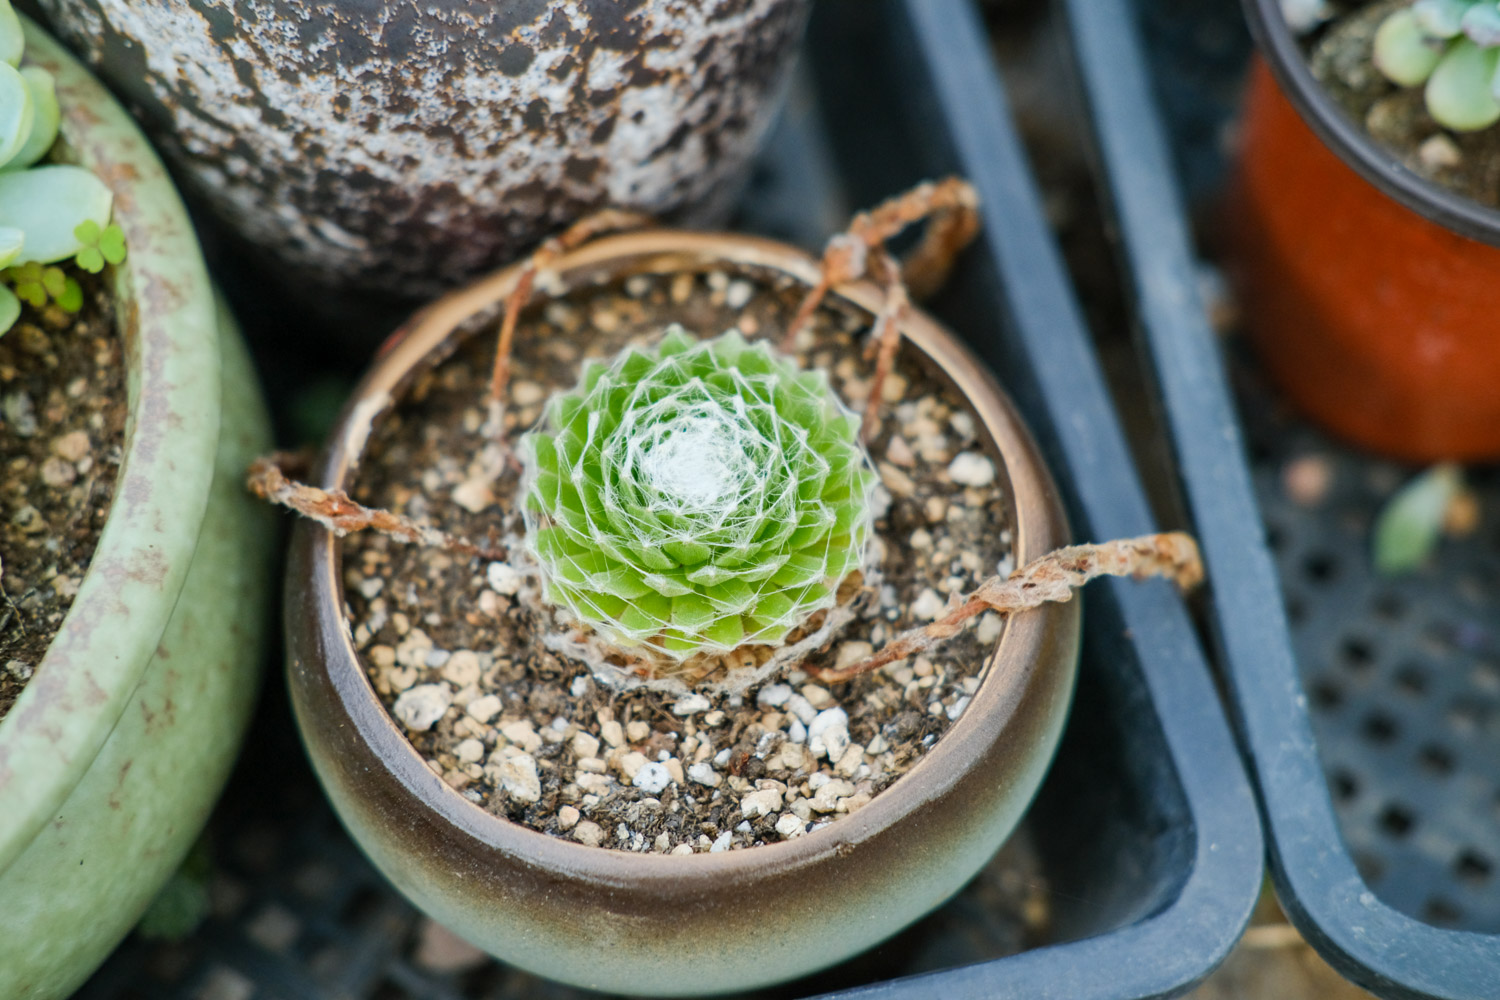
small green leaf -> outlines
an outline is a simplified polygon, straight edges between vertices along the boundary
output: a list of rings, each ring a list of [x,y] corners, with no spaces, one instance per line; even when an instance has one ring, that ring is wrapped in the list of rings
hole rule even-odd
[[[105,264],[104,256],[96,246],[86,246],[78,252],[75,259],[78,266],[82,269],[91,273],[98,273],[102,271]]]
[[[84,168],[71,165],[42,165],[19,171],[0,172],[0,217],[9,226],[21,229],[26,235],[21,259],[50,263],[74,257],[81,247],[73,231],[86,219],[109,220],[114,195],[100,179]]]
[[[40,160],[50,149],[55,141],[60,127],[61,115],[53,77],[49,72],[39,66],[26,66],[19,71],[29,87],[33,105],[33,117],[30,132],[23,145],[0,169],[13,170],[28,167]]]
[[[66,275],[59,267],[48,267],[43,269],[41,279],[42,286],[50,298],[56,299],[63,295],[66,287]]]
[[[1492,47],[1500,44],[1500,6],[1492,3],[1475,3],[1464,14],[1461,24],[1462,31],[1471,41],[1482,47]]]
[[[1416,21],[1427,34],[1436,38],[1451,38],[1459,34],[1462,28],[1462,18],[1474,0],[1416,0],[1411,9]]]
[[[1487,127],[1500,119],[1500,105],[1490,90],[1500,61],[1500,49],[1482,49],[1466,38],[1461,38],[1453,43],[1428,80],[1424,93],[1427,108],[1436,121],[1456,131],[1474,131]]]
[[[13,291],[7,286],[0,284],[0,335],[9,330],[19,317],[21,310],[21,303]]]
[[[11,65],[0,61],[0,164],[4,164],[11,160],[23,147],[32,130],[35,113],[35,105],[30,88],[21,73]]]
[[[92,219],[87,219],[75,226],[74,235],[83,246],[91,246],[98,243],[101,233],[101,228],[98,222]]]
[[[24,245],[24,233],[19,229],[0,225],[0,268],[8,266],[19,256]]]
[[[76,313],[83,307],[83,292],[77,281],[68,276],[65,281],[64,289],[60,295],[56,297],[56,304],[65,311],[71,313]]]
[[[1403,86],[1416,86],[1427,80],[1440,61],[1445,47],[1440,43],[1436,43],[1423,31],[1410,8],[1395,11],[1383,21],[1375,35],[1372,60],[1376,68],[1391,81]]]
[[[1406,484],[1392,496],[1378,516],[1374,529],[1373,560],[1376,571],[1383,575],[1397,575],[1418,568],[1435,549],[1441,536],[1444,517],[1452,500],[1464,486],[1461,468],[1449,462],[1434,466]]]
[[[125,234],[122,228],[115,222],[106,227],[99,240],[99,247],[105,259],[109,264],[118,265],[124,261],[127,254]]]
[[[24,36],[20,21],[9,0],[0,0],[0,61],[13,67],[19,65],[24,49]]]

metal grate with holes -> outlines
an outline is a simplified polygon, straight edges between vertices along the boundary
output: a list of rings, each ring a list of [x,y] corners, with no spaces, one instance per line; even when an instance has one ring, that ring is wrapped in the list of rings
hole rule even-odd
[[[1388,580],[1373,573],[1369,549],[1372,522],[1386,499],[1415,469],[1354,454],[1282,412],[1246,374],[1241,399],[1268,539],[1278,564],[1318,745],[1344,838],[1361,874],[1381,900],[1413,917],[1444,928],[1500,933],[1500,683],[1500,482],[1490,473],[1471,473],[1485,517],[1473,536],[1446,540],[1430,565],[1408,576]],[[1291,483],[1299,474],[1316,484],[1312,490]]]

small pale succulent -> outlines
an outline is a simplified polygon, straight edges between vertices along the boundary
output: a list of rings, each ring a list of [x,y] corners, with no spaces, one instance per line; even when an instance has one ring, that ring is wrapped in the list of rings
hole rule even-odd
[[[574,389],[551,398],[540,424],[522,440],[527,543],[542,570],[546,596],[616,648],[654,653],[669,666],[700,653],[723,653],[746,644],[776,644],[816,612],[831,606],[840,580],[862,566],[872,526],[871,497],[876,478],[858,438],[858,420],[836,399],[823,372],[801,370],[764,344],[749,344],[735,331],[699,342],[674,325],[653,351],[629,349],[608,365],[591,361]]]
[[[81,268],[94,272],[124,259],[124,232],[110,222],[113,198],[110,189],[90,171],[77,166],[61,164],[37,165],[56,140],[60,123],[60,110],[52,75],[39,66],[19,66],[25,45],[21,24],[9,0],[0,0],[0,269],[0,332],[6,332],[19,316],[22,299],[39,306],[53,300],[66,309],[77,310],[83,301],[79,285],[52,264],[75,257]]]
[[[1381,24],[1375,36],[1373,62],[1380,72],[1396,84],[1412,87],[1425,84],[1424,97],[1429,113],[1440,123],[1459,132],[1482,129],[1500,121],[1500,9],[1500,0],[1417,0],[1412,5],[1393,12]]]

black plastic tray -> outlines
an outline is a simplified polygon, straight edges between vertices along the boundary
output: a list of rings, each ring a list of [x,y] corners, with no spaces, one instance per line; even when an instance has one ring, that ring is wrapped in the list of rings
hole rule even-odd
[[[1247,921],[1262,878],[1262,845],[1251,793],[1185,606],[1165,583],[1114,583],[1090,587],[1079,693],[1058,758],[1013,844],[989,871],[946,906],[901,935],[834,970],[768,994],[895,998],[1017,997],[1116,1000],[1176,995],[1206,975],[1228,953]],[[1146,533],[1154,526],[993,70],[982,26],[968,0],[826,0],[818,4],[806,52],[812,87],[798,92],[741,214],[743,226],[816,247],[853,207],[871,204],[927,176],[962,171],[974,180],[984,201],[986,226],[949,286],[930,306],[991,362],[1028,417],[1063,488],[1077,536],[1098,539]],[[85,1000],[149,997],[204,1000],[339,998],[577,997],[584,995],[492,963],[460,973],[441,975],[411,959],[421,917],[380,878],[338,828],[296,748],[278,678],[274,676],[246,755],[211,826],[219,868],[214,916],[191,938],[171,946],[130,939],[83,990]],[[262,281],[237,278],[225,272],[272,386],[348,373],[334,354],[309,364],[317,332],[267,303]],[[1041,939],[1027,938],[1003,912],[1018,877],[1039,895],[1051,915]]]
[[[1129,0],[1067,0],[1077,67],[1087,94],[1100,158],[1147,348],[1176,452],[1181,486],[1207,558],[1222,662],[1266,817],[1272,872],[1280,898],[1292,921],[1340,972],[1383,997],[1500,997],[1500,913],[1492,870],[1500,833],[1496,732],[1486,721],[1497,709],[1493,583],[1499,562],[1492,538],[1448,549],[1443,570],[1403,582],[1381,581],[1369,570],[1369,523],[1392,487],[1412,471],[1352,453],[1284,415],[1244,361],[1224,357],[1198,298],[1196,258],[1175,174],[1169,134],[1187,164],[1216,155],[1179,129],[1178,107],[1192,103],[1168,77],[1178,64],[1194,61],[1193,45],[1154,50],[1148,64],[1141,30],[1172,9],[1181,38],[1193,20],[1222,41],[1225,15],[1237,20],[1237,5],[1177,0],[1132,6]],[[1320,505],[1290,502],[1278,475],[1287,458],[1314,454],[1332,470],[1336,487]],[[1250,438],[1242,433],[1226,363],[1234,374]],[[1170,123],[1154,107],[1157,93],[1174,112]]]

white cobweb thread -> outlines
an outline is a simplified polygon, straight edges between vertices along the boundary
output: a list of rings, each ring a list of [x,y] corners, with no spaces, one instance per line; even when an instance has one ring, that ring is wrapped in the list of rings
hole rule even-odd
[[[736,330],[700,343],[674,325],[653,352],[628,349],[607,366],[591,363],[578,387],[551,400],[541,423],[522,440],[527,548],[541,568],[546,598],[592,629],[610,647],[662,661],[664,674],[693,657],[728,652],[745,645],[776,645],[814,613],[832,607],[840,580],[863,567],[872,528],[871,499],[876,477],[857,436],[858,419],[836,398],[822,372],[805,372],[764,344],[748,344]]]

